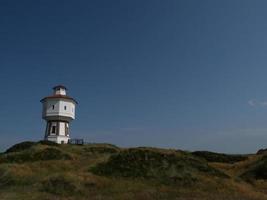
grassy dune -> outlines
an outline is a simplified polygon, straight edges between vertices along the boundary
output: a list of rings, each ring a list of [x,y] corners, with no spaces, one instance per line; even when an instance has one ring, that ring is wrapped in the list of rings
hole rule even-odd
[[[104,199],[129,200],[133,199],[144,200],[157,199],[198,200],[210,199],[215,200],[267,200],[267,158],[265,153],[245,156],[220,154],[209,152],[187,152],[174,150],[151,148],[135,148],[125,149],[107,144],[93,144],[81,146],[71,145],[59,145],[44,141],[40,142],[26,142],[15,145],[6,151],[0,154],[0,200],[19,199],[73,200],[80,199],[100,200]]]

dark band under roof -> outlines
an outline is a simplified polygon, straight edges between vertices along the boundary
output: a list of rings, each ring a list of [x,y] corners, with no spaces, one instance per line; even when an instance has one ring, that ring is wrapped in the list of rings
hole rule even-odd
[[[74,98],[64,95],[53,95],[51,96],[44,97],[42,100],[39,100],[42,102],[48,99],[67,99],[72,101],[76,103],[77,105],[78,103]]]
[[[61,88],[66,90],[68,89],[64,86],[62,85],[58,85],[52,88],[55,90],[59,88]]]

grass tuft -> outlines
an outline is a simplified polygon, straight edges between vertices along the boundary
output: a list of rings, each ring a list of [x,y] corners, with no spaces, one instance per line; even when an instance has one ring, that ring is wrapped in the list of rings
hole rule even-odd
[[[34,181],[33,174],[32,170],[27,166],[23,165],[14,165],[6,164],[4,165],[0,165],[0,188],[2,187],[18,185],[26,185],[30,184]]]
[[[76,182],[74,181],[76,180],[71,177],[64,175],[55,175],[57,176],[50,177],[42,182],[42,191],[58,195],[67,196],[77,194],[79,190],[77,185],[75,184]]]

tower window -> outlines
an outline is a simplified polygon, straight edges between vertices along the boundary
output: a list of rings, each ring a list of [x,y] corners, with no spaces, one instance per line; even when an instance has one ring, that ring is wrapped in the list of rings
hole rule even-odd
[[[52,130],[51,133],[56,133],[56,126],[52,126]]]
[[[67,106],[64,106],[64,110],[68,109],[67,108]]]
[[[65,123],[65,136],[68,136],[69,134],[69,127],[68,123]]]
[[[55,107],[55,106],[54,104],[52,107],[53,111]]]

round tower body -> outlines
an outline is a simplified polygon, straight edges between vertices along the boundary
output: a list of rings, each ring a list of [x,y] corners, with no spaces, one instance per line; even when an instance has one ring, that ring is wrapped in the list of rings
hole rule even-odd
[[[63,86],[57,86],[53,88],[54,92],[52,96],[50,96],[46,97],[41,100],[43,107],[42,117],[47,123],[46,128],[45,135],[44,139],[47,140],[62,144],[68,143],[68,142],[70,138],[70,122],[75,119],[75,109],[77,102],[72,98],[68,96],[67,95],[66,91],[67,89]]]

